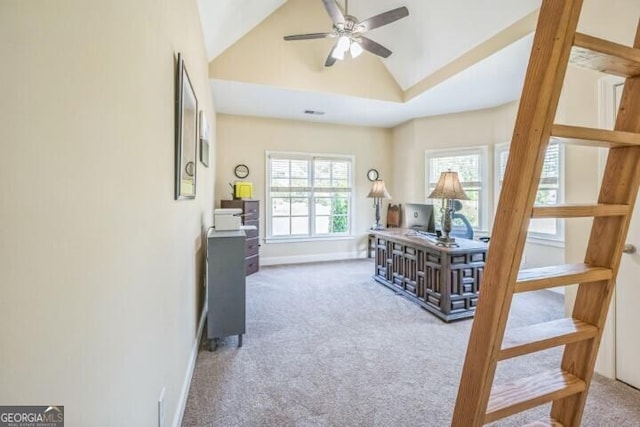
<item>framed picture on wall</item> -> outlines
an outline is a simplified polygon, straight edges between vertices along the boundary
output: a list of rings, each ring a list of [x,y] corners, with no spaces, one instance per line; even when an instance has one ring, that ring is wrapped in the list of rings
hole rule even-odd
[[[196,194],[197,159],[198,121],[198,103],[184,63],[184,57],[179,53],[177,60],[176,85],[176,112],[175,147],[176,151],[175,166],[175,200],[195,198]]]
[[[205,167],[209,167],[209,127],[204,111],[201,110],[199,113],[199,124],[200,146],[200,161]]]

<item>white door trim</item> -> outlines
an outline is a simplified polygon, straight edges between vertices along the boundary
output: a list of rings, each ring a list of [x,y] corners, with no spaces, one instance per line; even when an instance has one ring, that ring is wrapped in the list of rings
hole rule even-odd
[[[595,371],[604,376],[614,379],[616,378],[616,344],[615,340],[616,334],[615,323],[616,315],[615,290],[612,299],[601,341],[598,356],[595,367]],[[624,83],[624,79],[616,76],[607,76],[599,79],[598,90],[598,101],[599,127],[607,129],[613,129],[617,110],[615,98],[615,88],[620,84]],[[608,149],[600,148],[598,152],[599,159],[598,164],[598,172],[599,182],[601,182],[604,169],[608,153]]]

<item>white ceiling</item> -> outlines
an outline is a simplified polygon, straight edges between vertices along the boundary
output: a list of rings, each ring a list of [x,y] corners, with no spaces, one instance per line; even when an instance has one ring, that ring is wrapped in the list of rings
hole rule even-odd
[[[391,127],[413,118],[486,108],[503,104],[519,98],[532,40],[530,35],[404,103],[397,103],[323,93],[298,91],[277,87],[229,81],[212,80],[212,89],[217,111],[221,113],[306,120],[334,123]],[[407,89],[528,14],[540,6],[541,0],[349,0],[349,13],[362,20],[395,7],[406,6],[410,13],[409,17],[367,33],[369,37],[394,51],[389,58],[381,60],[401,87]],[[210,61],[265,19],[287,0],[198,0],[207,51]],[[325,111],[324,116],[311,116],[301,113],[306,109]],[[331,21],[327,15],[327,28],[309,28],[308,32],[331,31]],[[315,43],[312,39],[301,43]]]

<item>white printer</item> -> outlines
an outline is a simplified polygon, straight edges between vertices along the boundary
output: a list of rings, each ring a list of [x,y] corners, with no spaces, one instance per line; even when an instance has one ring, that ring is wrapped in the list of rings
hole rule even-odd
[[[242,209],[236,208],[220,208],[218,209],[214,209],[214,227],[217,231],[232,230],[240,230],[242,223],[241,217]]]

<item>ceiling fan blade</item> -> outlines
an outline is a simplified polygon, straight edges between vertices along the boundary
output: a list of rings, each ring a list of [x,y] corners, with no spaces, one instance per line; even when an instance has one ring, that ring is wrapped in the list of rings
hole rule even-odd
[[[407,8],[403,6],[380,14],[367,19],[359,23],[359,27],[361,32],[368,31],[393,22],[405,17],[409,15],[409,12]]]
[[[284,36],[284,40],[288,41],[297,40],[307,40],[312,39],[331,38],[336,36],[332,33],[308,33],[310,34],[306,34],[294,35]]]
[[[344,15],[340,9],[340,8],[336,2],[336,0],[322,0],[325,8],[327,12],[331,18],[333,22],[334,26],[336,26],[339,24],[344,25],[345,21]]]
[[[333,55],[333,53],[337,46],[337,43],[331,50],[326,60],[324,65],[325,67],[329,67],[333,66],[336,62],[337,60]]]
[[[364,49],[374,54],[385,58],[389,57],[393,52],[376,42],[368,38],[363,36],[359,36],[358,41]]]

